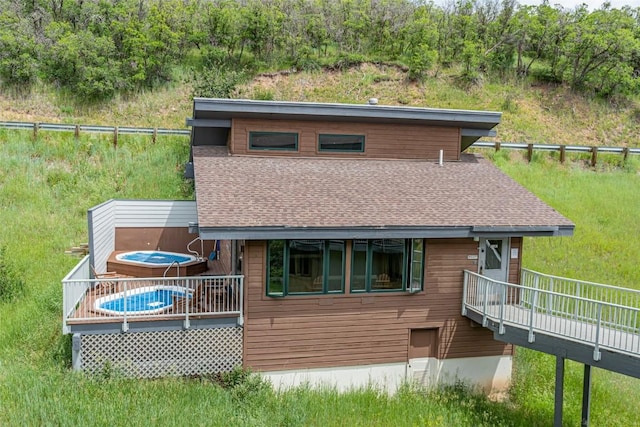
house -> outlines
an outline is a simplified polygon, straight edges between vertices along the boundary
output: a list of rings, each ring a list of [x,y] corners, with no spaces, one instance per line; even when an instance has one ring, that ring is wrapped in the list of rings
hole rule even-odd
[[[329,383],[341,387],[376,383],[392,389],[408,377],[426,384],[459,379],[476,383],[488,391],[503,388],[510,379],[513,347],[493,339],[492,333],[461,315],[464,270],[471,270],[498,281],[519,282],[524,236],[571,236],[575,225],[478,155],[463,152],[479,137],[494,135],[502,114],[495,112],[381,106],[195,98],[192,118],[191,153],[186,172],[195,182],[196,202],[110,201],[89,211],[90,256],[65,278],[65,333],[74,333],[74,367],[94,371],[108,359],[130,374],[146,376],[209,373],[240,365],[263,373],[277,385],[294,385],[304,381]],[[170,261],[159,278],[144,271],[114,278],[90,278],[89,271],[125,270],[130,261],[116,259],[123,252],[155,250],[195,254],[187,261]],[[127,294],[159,288],[178,292],[150,311],[126,309]],[[109,312],[97,305],[120,299],[125,311]],[[206,272],[192,275],[187,269],[199,263]],[[101,291],[104,282],[117,283],[113,290]]]

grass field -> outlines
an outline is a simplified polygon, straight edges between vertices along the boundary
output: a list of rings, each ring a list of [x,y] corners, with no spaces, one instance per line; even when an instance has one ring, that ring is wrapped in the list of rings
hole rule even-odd
[[[64,250],[86,240],[86,209],[110,198],[191,198],[192,190],[181,178],[182,166],[188,154],[188,139],[183,137],[162,137],[153,145],[150,137],[122,136],[117,150],[112,147],[109,136],[84,135],[77,141],[70,135],[42,132],[36,142],[28,132],[0,131],[0,247],[8,248],[0,263],[24,280],[24,293],[0,305],[0,425],[283,425],[337,425],[512,426],[549,425],[553,416],[553,358],[527,350],[517,351],[515,379],[511,395],[505,403],[494,403],[459,386],[429,393],[407,387],[393,397],[370,389],[341,394],[331,390],[298,389],[279,394],[254,379],[244,379],[226,390],[209,380],[170,379],[151,381],[124,380],[107,371],[97,378],[88,378],[68,371],[70,343],[61,333],[61,279],[78,260],[63,254]],[[501,152],[493,159],[501,168],[577,224],[575,237],[526,239],[524,250],[524,266],[551,273],[631,287],[640,286],[637,256],[640,251],[640,240],[635,237],[640,225],[640,178],[634,165],[618,170],[596,172],[579,167],[578,161],[561,167],[541,155],[530,165]],[[640,390],[639,381],[595,369],[593,388],[592,425],[627,426],[637,423],[636,408]],[[569,363],[566,381],[565,425],[579,425],[582,368],[577,364]]]

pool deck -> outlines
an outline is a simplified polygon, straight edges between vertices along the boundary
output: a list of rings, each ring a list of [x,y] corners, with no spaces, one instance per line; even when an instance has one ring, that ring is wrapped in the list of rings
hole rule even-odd
[[[233,311],[234,301],[230,301],[225,290],[221,284],[217,283],[204,284],[198,295],[188,300],[181,298],[174,298],[173,304],[163,311],[159,313],[126,316],[127,320],[137,322],[171,320],[184,319],[187,315],[194,319],[201,319],[227,317],[237,317],[237,313]],[[87,290],[84,297],[73,312],[66,320],[69,325],[108,323],[116,323],[121,322],[125,319],[124,315],[109,314],[96,310],[94,306],[97,299],[124,292],[125,282],[117,279],[126,279],[126,287],[127,291],[155,285],[147,280],[135,281],[133,277],[119,274],[117,278],[106,278],[92,289]],[[201,276],[221,276],[217,268],[209,268]]]

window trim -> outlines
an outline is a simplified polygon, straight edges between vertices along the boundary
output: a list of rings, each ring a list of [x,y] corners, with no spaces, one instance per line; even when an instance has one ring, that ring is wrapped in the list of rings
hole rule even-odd
[[[300,292],[289,292],[289,281],[290,257],[289,242],[292,240],[306,240],[304,239],[275,239],[273,240],[267,240],[266,269],[266,278],[265,293],[267,297],[274,298],[280,298],[288,296],[310,296],[327,295],[344,294],[346,281],[346,255],[347,249],[346,240],[340,240],[343,244],[341,261],[342,267],[340,290],[329,290],[330,249],[330,244],[332,240],[339,240],[337,239],[314,239],[323,241],[322,268],[322,288],[320,291]],[[283,265],[282,292],[270,292],[270,268],[271,246],[270,242],[279,240],[284,241]]]
[[[249,131],[248,134],[248,150],[271,151],[298,152],[299,150],[299,132],[283,131]],[[257,134],[266,135],[295,135],[295,148],[291,149],[291,148],[265,147],[257,147],[253,146],[252,141],[252,137]]]
[[[373,258],[373,248],[372,241],[378,239],[355,239],[367,241],[365,281],[365,289],[354,289],[353,287],[354,279],[353,281],[354,274],[353,274],[355,250],[354,251],[355,243],[352,243],[351,247],[350,284],[349,291],[354,294],[377,293],[402,292],[418,293],[424,290],[425,259],[426,251],[426,243],[424,239],[404,238],[403,254],[402,288],[388,289],[375,289],[371,286],[372,282]],[[421,263],[420,282],[419,288],[412,288],[410,284],[413,259],[413,247],[414,241],[422,240],[422,250],[420,262]]]
[[[317,133],[317,149],[319,153],[365,153],[366,134],[352,134],[330,133]],[[361,148],[358,150],[343,150],[327,148],[321,148],[321,139],[323,136],[330,137],[361,137]]]

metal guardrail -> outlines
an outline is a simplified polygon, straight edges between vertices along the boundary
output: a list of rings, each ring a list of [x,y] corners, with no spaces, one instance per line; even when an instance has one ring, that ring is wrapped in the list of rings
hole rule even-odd
[[[175,135],[186,136],[190,135],[190,130],[182,129],[138,127],[126,127],[95,125],[81,125],[6,121],[0,123],[0,128],[24,130],[32,130],[36,135],[39,130],[69,132],[74,132],[77,136],[81,132],[98,133],[154,135],[154,140],[156,135]],[[640,155],[640,148],[595,146],[518,143],[477,141],[470,146],[476,148],[491,148],[497,151],[501,149],[518,150],[528,150],[528,159],[531,160],[533,151],[545,151],[560,152],[560,161],[564,163],[564,156],[566,152],[581,153],[591,153],[593,166],[597,161],[597,153],[603,153],[620,154],[626,157],[630,155]]]
[[[39,130],[47,131],[74,132],[77,137],[81,132],[92,133],[97,133],[114,134],[116,139],[118,134],[125,134],[152,135],[155,141],[156,135],[167,135],[190,136],[190,130],[182,129],[155,128],[143,127],[122,127],[114,126],[92,125],[59,124],[31,122],[19,122],[8,121],[4,122],[0,122],[0,128],[20,130],[31,130],[36,136]]]
[[[602,348],[640,357],[640,328],[639,319],[640,309],[635,307],[537,288],[525,285],[518,285],[497,281],[465,270],[462,314],[466,315],[468,310],[472,310],[482,316],[483,326],[487,326],[489,319],[499,324],[498,334],[504,334],[506,325],[514,326],[528,331],[528,342],[534,342],[536,333],[542,333],[584,343],[593,346],[593,360],[600,360]],[[587,295],[596,296],[592,291],[586,291]],[[589,282],[581,282],[585,288]],[[604,285],[596,285],[596,289]]]
[[[599,146],[560,145],[554,144],[539,144],[517,143],[478,141],[471,145],[472,148],[491,148],[496,149],[527,150],[531,149],[541,151],[552,151],[559,152],[564,148],[565,152],[588,153],[593,153],[594,146],[598,152],[603,153],[624,154],[625,152],[636,155],[640,154],[640,148],[617,147]]]

